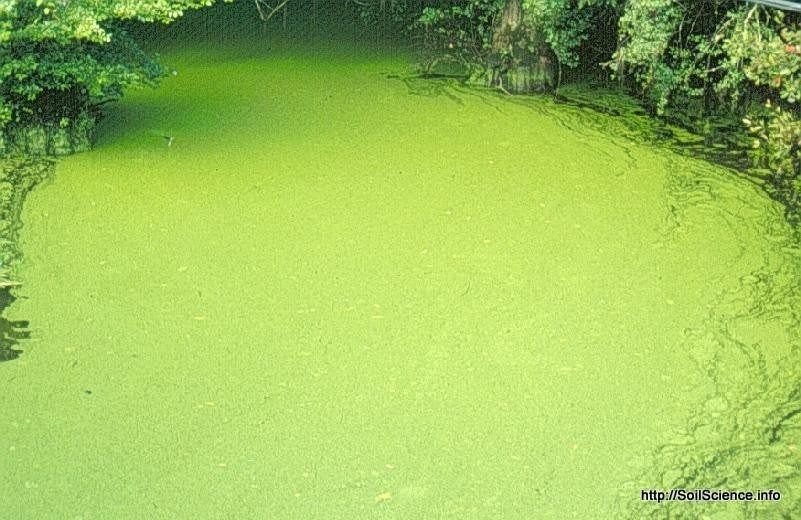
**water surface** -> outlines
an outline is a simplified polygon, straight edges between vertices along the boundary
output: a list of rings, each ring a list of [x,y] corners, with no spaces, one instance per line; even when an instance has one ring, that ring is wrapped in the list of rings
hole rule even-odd
[[[9,316],[29,320],[34,332],[19,360],[1,364],[0,503],[8,518],[606,518],[665,513],[639,503],[639,489],[675,485],[781,489],[781,504],[706,508],[727,517],[792,511],[799,503],[798,251],[778,207],[753,184],[730,171],[616,135],[615,119],[540,99],[513,102],[491,93],[411,79],[407,57],[353,49],[287,48],[265,44],[173,50],[163,60],[178,71],[159,90],[136,93],[109,111],[96,150],[61,161],[54,179],[27,200],[22,246],[24,287]],[[673,513],[693,517],[701,510],[673,505]]]

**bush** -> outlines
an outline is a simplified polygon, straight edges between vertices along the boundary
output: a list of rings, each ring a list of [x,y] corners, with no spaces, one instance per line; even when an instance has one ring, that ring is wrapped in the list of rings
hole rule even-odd
[[[213,0],[116,0],[99,2],[92,0],[0,0],[0,135],[0,152],[20,149],[27,153],[67,152],[83,148],[91,134],[86,124],[97,116],[99,105],[119,98],[128,87],[152,84],[163,74],[161,68],[136,45],[120,26],[120,21],[129,20],[169,22],[181,16],[185,10],[213,4]]]
[[[794,219],[798,219],[801,214],[801,120],[794,114],[768,102],[760,113],[744,119],[744,122],[754,136],[753,156],[756,166],[769,169],[776,193],[787,205]]]

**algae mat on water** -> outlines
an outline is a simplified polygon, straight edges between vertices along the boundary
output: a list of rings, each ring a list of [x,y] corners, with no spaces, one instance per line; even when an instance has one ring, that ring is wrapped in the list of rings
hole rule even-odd
[[[12,318],[29,319],[34,335],[17,361],[0,364],[0,390],[3,396],[0,501],[5,518],[595,518],[663,516],[669,506],[640,503],[640,489],[698,485],[781,490],[780,503],[671,506],[673,516],[786,514],[799,504],[798,467],[797,250],[777,206],[751,184],[728,171],[615,136],[614,119],[535,99],[523,103],[440,84],[404,82],[405,59],[369,53],[294,51],[238,53],[220,48],[175,52],[164,59],[179,71],[160,90],[137,93],[109,112],[96,150],[62,161],[53,182],[33,193],[25,208],[21,297],[10,310]]]

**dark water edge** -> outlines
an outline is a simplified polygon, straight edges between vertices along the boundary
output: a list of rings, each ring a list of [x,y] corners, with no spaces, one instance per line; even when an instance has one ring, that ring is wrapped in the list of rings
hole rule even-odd
[[[674,116],[654,116],[635,98],[626,93],[622,88],[590,82],[577,82],[561,87],[554,96],[555,101],[591,110],[620,119],[631,130],[631,138],[668,147],[673,151],[703,159],[737,171],[755,179],[766,179],[766,172],[754,169],[749,154],[752,142],[741,123],[733,117],[715,116],[696,117],[691,121],[688,114],[678,114]]]
[[[26,197],[35,187],[52,176],[56,160],[49,158],[15,157],[0,158],[0,362],[16,359],[21,355],[20,342],[30,337],[29,324],[26,320],[9,320],[4,317],[4,311],[15,302],[14,289],[21,284],[15,279],[15,268],[23,256],[19,246],[19,237],[22,226],[21,214]]]
[[[753,139],[734,115],[714,115],[694,117],[688,112],[678,112],[670,116],[657,116],[649,112],[636,98],[629,95],[620,87],[579,82],[565,86],[554,95],[555,102],[608,115],[620,125],[617,132],[629,139],[668,149],[681,155],[701,159],[725,168],[756,185],[771,198],[782,205],[787,222],[794,228],[797,238],[801,240],[801,209],[796,201],[798,196],[791,188],[777,184],[771,171],[756,166],[751,156]]]
[[[655,115],[636,97],[628,93],[624,87],[598,77],[590,75],[586,77],[575,77],[552,93],[517,94],[512,96],[493,88],[489,89],[515,103],[526,105],[532,99],[550,99],[556,104],[570,107],[593,114],[602,114],[607,118],[583,117],[588,126],[611,135],[669,150],[684,156],[703,160],[722,167],[758,186],[772,199],[783,205],[787,221],[797,230],[801,221],[801,210],[793,201],[793,194],[774,184],[771,171],[755,166],[751,155],[753,139],[735,116],[722,114],[717,115],[695,116],[688,111],[661,116]],[[457,67],[452,70],[443,70],[435,73],[425,72],[402,79],[413,93],[423,95],[448,95],[450,89],[488,90],[486,86],[477,82],[462,68]]]
[[[598,89],[589,84],[570,85],[554,97],[556,102],[610,116],[601,130],[719,165],[751,183],[783,206],[791,234],[781,241],[782,261],[770,261],[766,250],[764,264],[742,279],[735,291],[721,293],[719,307],[710,310],[703,327],[685,330],[685,342],[680,346],[709,377],[715,390],[702,409],[691,411],[685,428],[674,433],[670,443],[656,447],[640,475],[622,487],[619,509],[625,518],[710,518],[718,514],[741,518],[794,518],[801,509],[801,466],[797,455],[801,432],[801,317],[797,308],[801,298],[801,257],[799,253],[799,214],[771,182],[770,173],[753,167],[749,154],[750,139],[736,120],[711,117],[688,124],[677,119],[666,121],[650,115],[636,100],[616,89]],[[654,503],[639,499],[641,489],[667,489],[775,490],[783,494],[780,502]],[[787,355],[777,361],[770,360],[763,343],[747,341],[739,330],[747,330],[754,316],[772,316],[785,331],[789,347]],[[672,182],[686,187],[704,181],[685,174],[677,174]],[[779,236],[773,224],[758,218],[752,224],[763,228],[765,236]],[[701,345],[714,345],[713,354],[699,354]]]

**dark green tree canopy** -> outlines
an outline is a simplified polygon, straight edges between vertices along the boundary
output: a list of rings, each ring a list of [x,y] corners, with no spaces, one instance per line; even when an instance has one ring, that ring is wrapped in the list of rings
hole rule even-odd
[[[94,105],[120,97],[127,87],[153,83],[163,72],[127,35],[119,23],[128,20],[168,23],[178,18],[187,10],[211,5],[214,0],[0,0],[0,130],[11,126],[51,124],[67,127],[76,118],[85,116]]]

